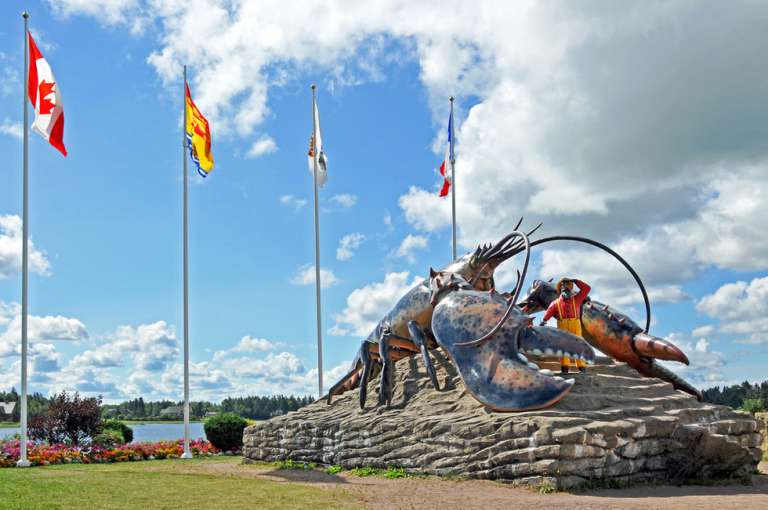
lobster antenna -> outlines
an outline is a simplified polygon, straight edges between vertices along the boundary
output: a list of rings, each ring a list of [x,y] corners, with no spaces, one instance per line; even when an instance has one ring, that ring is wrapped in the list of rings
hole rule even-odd
[[[522,272],[517,284],[514,295],[509,301],[508,307],[499,322],[486,334],[475,340],[464,342],[458,342],[454,344],[455,346],[466,347],[472,347],[481,345],[492,338],[501,329],[511,313],[516,304],[518,298],[527,272],[530,259],[530,252],[531,244],[526,234],[519,231],[514,231],[509,237],[516,236],[523,238],[526,254]]]

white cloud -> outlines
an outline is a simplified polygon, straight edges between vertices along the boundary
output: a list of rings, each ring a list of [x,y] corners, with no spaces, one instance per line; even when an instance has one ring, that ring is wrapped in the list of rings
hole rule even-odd
[[[264,155],[276,152],[278,149],[277,145],[274,139],[267,135],[263,135],[256,141],[253,144],[247,152],[247,157],[254,158]]]
[[[130,326],[121,326],[101,344],[93,349],[89,349],[75,356],[70,363],[70,368],[101,368],[125,366],[125,362],[130,359],[134,368],[143,371],[156,373],[165,370],[169,364],[176,359],[179,353],[178,342],[174,328],[163,321],[158,321],[150,324],[142,324],[136,327]]]
[[[84,324],[77,319],[60,316],[41,316],[29,315],[28,320],[28,338],[33,351],[36,344],[42,344],[43,342],[58,341],[80,342],[88,339],[88,332]],[[15,303],[11,304],[0,302],[0,326],[5,326],[5,330],[0,333],[0,358],[20,354],[21,334],[21,310],[19,305]]]
[[[235,353],[269,352],[277,348],[277,344],[265,338],[255,338],[248,336],[244,336],[235,347],[225,350],[216,351],[213,356],[213,360],[216,361]]]
[[[753,278],[750,282],[740,281],[724,284],[712,294],[702,297],[696,304],[696,309],[711,317],[720,320],[720,331],[727,333],[739,335],[736,341],[740,343],[756,345],[761,344],[768,344],[768,277]]]
[[[316,281],[315,269],[315,265],[305,265],[300,268],[291,280],[294,285],[314,285]],[[321,287],[324,288],[330,287],[338,283],[340,281],[330,269],[320,268],[320,277]]]
[[[666,239],[651,238],[650,243],[674,241],[671,251],[694,255],[694,262],[738,269],[763,269],[768,263],[768,241],[759,233],[765,230],[765,196],[768,127],[758,113],[768,108],[768,97],[761,88],[768,74],[753,47],[765,34],[753,20],[765,14],[766,5],[725,6],[718,2],[640,3],[626,9],[565,2],[488,2],[483,9],[462,1],[340,5],[334,2],[308,1],[295,13],[276,0],[210,0],[141,2],[128,0],[50,0],[61,12],[102,17],[131,26],[130,17],[152,16],[159,29],[159,46],[147,59],[168,86],[176,82],[181,62],[196,60],[198,102],[221,132],[248,137],[269,115],[269,92],[311,72],[328,74],[327,87],[350,86],[386,77],[380,64],[415,59],[436,126],[433,150],[442,151],[448,93],[457,95],[457,201],[460,243],[467,247],[500,236],[519,213],[534,213],[552,233],[571,232],[600,238],[612,245],[665,229]],[[408,223],[425,232],[450,226],[450,202],[414,186],[398,200]],[[680,299],[679,279],[658,282],[666,299]],[[435,23],[435,12],[453,12],[451,19]],[[680,86],[680,68],[696,90]],[[476,103],[470,107],[461,99],[470,97]]]
[[[695,342],[686,335],[678,333],[672,333],[665,338],[679,347],[688,357],[690,362],[688,366],[673,362],[661,362],[665,367],[670,369],[700,388],[730,383],[725,379],[724,369],[727,364],[725,357],[721,352],[709,350],[710,342],[705,338],[700,338]]]
[[[21,272],[22,260],[22,219],[16,215],[0,215],[0,280]],[[45,252],[36,249],[30,238],[29,243],[29,271],[46,276],[50,274],[50,265]]]
[[[348,260],[354,256],[355,252],[360,246],[365,239],[364,235],[360,233],[351,233],[346,235],[340,240],[336,255],[337,260],[343,261]]]
[[[715,327],[712,325],[703,325],[692,330],[691,336],[696,338],[700,337],[704,337],[712,335],[715,331]]]
[[[689,256],[690,252],[682,245],[675,245],[669,238],[663,229],[641,237],[627,237],[613,245],[613,249],[624,257],[642,278],[652,302],[676,302],[689,298],[676,282],[694,277],[696,269]],[[553,278],[556,282],[561,277],[572,277],[584,280],[593,287],[592,296],[601,301],[616,306],[628,305],[641,302],[642,298],[639,288],[628,271],[615,259],[609,254],[593,248],[561,249],[544,249],[541,256],[541,277],[545,279]],[[561,246],[574,246],[562,242]],[[666,244],[659,239],[668,240]]]
[[[348,335],[363,336],[368,335],[383,317],[407,291],[423,281],[423,278],[416,276],[409,280],[409,272],[405,271],[386,274],[383,282],[372,283],[352,291],[346,299],[346,308],[339,314],[335,314],[334,319],[336,323],[330,330],[331,334],[338,335]]]
[[[292,208],[296,211],[303,209],[307,204],[307,200],[296,197],[289,194],[281,196],[279,200],[281,205]]]
[[[715,293],[702,297],[696,304],[697,309],[714,318],[737,320],[745,320],[764,317],[768,316],[768,277],[754,278],[751,282],[739,281],[722,285]]]
[[[423,236],[408,234],[401,243],[396,253],[397,256],[406,259],[412,263],[415,261],[414,252],[419,250],[423,250],[427,248],[428,242],[427,238]]]
[[[330,201],[344,208],[351,208],[357,203],[358,199],[357,195],[345,193],[337,194],[331,197]]]
[[[6,118],[0,126],[0,133],[13,137],[13,138],[22,139],[23,135],[23,128],[21,122],[13,122]]]
[[[128,24],[133,31],[139,31],[146,20],[138,16],[140,9],[140,0],[135,0],[45,0],[57,14],[66,16],[77,15],[86,15],[91,16],[105,24],[110,25],[121,23]]]

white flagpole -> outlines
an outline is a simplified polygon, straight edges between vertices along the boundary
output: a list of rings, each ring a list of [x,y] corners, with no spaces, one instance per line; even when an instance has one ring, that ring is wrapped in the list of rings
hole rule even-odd
[[[189,446],[189,420],[190,416],[189,401],[189,342],[188,269],[188,199],[187,136],[186,132],[187,122],[186,88],[187,80],[187,65],[183,66],[183,115],[182,138],[183,180],[183,329],[184,351],[184,407],[183,411],[184,421],[184,451],[180,458],[190,460],[193,456]]]
[[[315,238],[315,264],[316,286],[316,311],[317,333],[318,379],[318,398],[323,397],[323,376],[322,343],[321,308],[320,254],[319,226],[318,191],[318,168],[317,137],[316,106],[315,84],[311,84],[312,94],[313,144],[312,150],[313,156],[314,198],[314,216]]]
[[[21,431],[20,454],[19,459],[16,464],[19,467],[29,467],[30,463],[27,457],[28,426],[27,377],[28,351],[28,241],[29,228],[28,197],[29,180],[28,175],[28,117],[27,96],[29,59],[28,36],[28,21],[29,15],[26,11],[21,14],[24,20],[24,65],[22,86],[23,112],[23,233],[22,256],[22,295],[21,328],[21,384],[20,407],[20,425]]]
[[[451,175],[452,216],[452,258],[454,261],[457,257],[456,246],[456,205],[455,192],[456,188],[455,171],[454,138],[454,117],[453,110],[454,96],[449,96],[450,106],[450,153]]]

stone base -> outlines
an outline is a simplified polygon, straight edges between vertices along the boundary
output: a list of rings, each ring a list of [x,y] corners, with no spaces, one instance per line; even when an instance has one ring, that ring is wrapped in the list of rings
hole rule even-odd
[[[376,408],[378,380],[369,384],[369,401],[365,410],[359,410],[357,389],[334,399],[331,406],[320,400],[298,411],[245,428],[243,453],[246,460],[271,461],[287,459],[353,468],[368,466],[381,468],[396,467],[415,472],[533,484],[545,482],[564,489],[597,480],[650,481],[677,482],[741,477],[755,472],[760,456],[761,433],[754,418],[723,406],[704,404],[659,379],[644,378],[625,365],[602,360],[583,375],[573,373],[576,383],[572,391],[556,405],[546,410],[516,413],[492,413],[468,394],[460,377],[440,351],[433,351],[442,391],[432,389],[419,356],[399,361],[396,366],[393,405],[388,409]]]

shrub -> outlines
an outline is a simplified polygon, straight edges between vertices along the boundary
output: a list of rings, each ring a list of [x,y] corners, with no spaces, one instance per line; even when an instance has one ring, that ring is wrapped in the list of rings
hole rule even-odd
[[[120,436],[122,443],[131,443],[133,440],[133,429],[121,421],[116,419],[110,419],[102,422],[101,429],[102,432],[113,432]]]
[[[204,423],[204,429],[208,440],[217,448],[224,451],[236,450],[242,447],[243,432],[247,424],[246,420],[236,415],[229,413],[226,413],[208,418]]]
[[[63,441],[76,446],[89,438],[93,437],[98,433],[101,422],[101,398],[81,398],[77,392],[71,397],[66,391],[52,397],[46,414],[37,417],[30,425],[30,435],[33,439],[46,441],[50,444],[59,443]]]
[[[758,398],[754,398],[752,399],[745,399],[743,400],[741,409],[744,411],[749,412],[753,414],[759,412],[765,411],[764,405],[762,399]]]
[[[92,444],[107,449],[113,448],[117,445],[122,444],[125,442],[122,436],[118,431],[109,429],[104,429],[103,431],[92,438]]]

